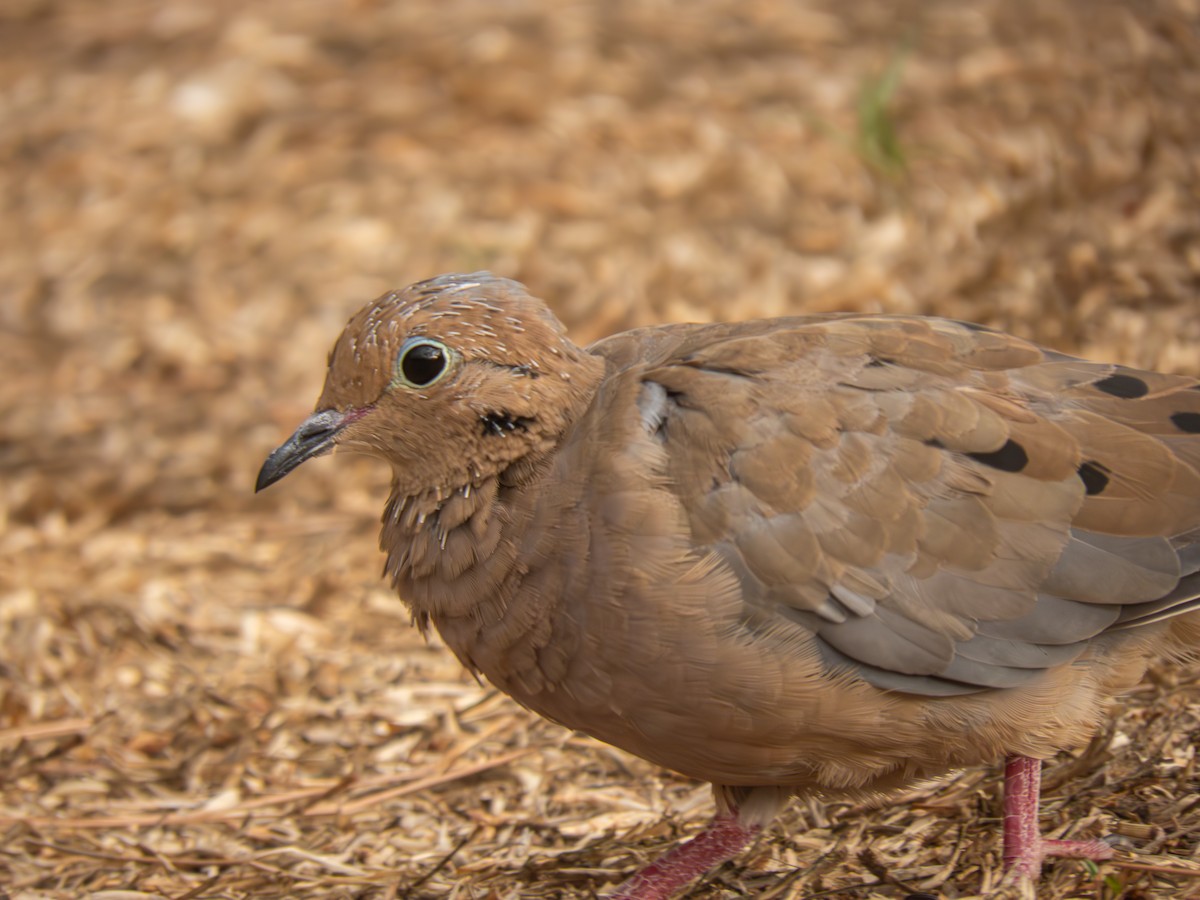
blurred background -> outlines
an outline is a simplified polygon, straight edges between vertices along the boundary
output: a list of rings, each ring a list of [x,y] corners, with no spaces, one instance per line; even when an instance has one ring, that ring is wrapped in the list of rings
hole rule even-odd
[[[838,310],[939,314],[986,323],[1077,355],[1200,374],[1200,4],[1193,0],[857,0],[598,0],[562,4],[553,0],[1,0],[0,5],[0,788],[0,895],[14,898],[591,897],[707,818],[708,789],[537,720],[466,676],[440,646],[423,644],[382,582],[374,532],[388,484],[383,467],[351,458],[315,462],[266,495],[251,494],[259,463],[311,409],[323,378],[325,354],[352,311],[381,292],[446,271],[490,268],[546,299],[581,343],[634,325]],[[919,890],[954,899],[989,891],[1000,871],[995,772],[971,771],[895,805],[800,804],[751,851],[696,889],[694,896],[901,898]],[[1120,706],[1110,734],[1049,768],[1045,824],[1126,836],[1144,867],[1054,866],[1043,897],[1176,897],[1195,889],[1197,671],[1164,667]]]

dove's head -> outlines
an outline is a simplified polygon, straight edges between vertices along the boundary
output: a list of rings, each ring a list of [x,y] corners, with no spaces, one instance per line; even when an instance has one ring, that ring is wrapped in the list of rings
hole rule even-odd
[[[381,457],[392,464],[399,494],[453,490],[494,474],[526,456],[552,446],[579,413],[598,380],[602,362],[573,344],[565,335],[564,328],[541,301],[529,295],[521,284],[483,272],[466,275],[444,275],[383,296],[354,315],[331,351],[325,386],[313,414],[266,460],[258,476],[256,491],[275,483],[305,461],[339,447]]]

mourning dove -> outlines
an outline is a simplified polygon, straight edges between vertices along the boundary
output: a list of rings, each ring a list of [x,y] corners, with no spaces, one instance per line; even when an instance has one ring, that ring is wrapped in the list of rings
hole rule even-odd
[[[616,898],[664,898],[739,850],[795,795],[870,796],[962,767],[1007,759],[1003,857],[1016,878],[1031,883],[1047,855],[1107,857],[1104,842],[1043,842],[1036,827],[1040,760],[1085,740],[1096,729],[1108,698],[1139,680],[1150,657],[1187,655],[1200,643],[1200,386],[1196,379],[1080,360],[980,326],[938,318],[835,313],[728,324],[679,324],[633,330],[580,349],[545,305],[512,281],[477,273],[442,276],[383,296],[353,317],[334,347],[317,409],[262,465],[258,490],[335,447],[377,455],[393,466],[381,537],[388,574],[422,631],[433,625],[464,665],[540,715],[714,786],[717,814],[706,830],[625,882]]]

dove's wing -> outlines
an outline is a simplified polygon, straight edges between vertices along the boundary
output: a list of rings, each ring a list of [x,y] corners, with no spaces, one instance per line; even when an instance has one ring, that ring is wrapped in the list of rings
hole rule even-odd
[[[688,326],[625,334],[592,347],[621,366],[642,359],[640,416],[665,451],[667,483],[686,511],[695,546],[712,549],[736,574],[743,588],[745,628],[801,628],[814,634],[829,665],[849,668],[877,687],[933,696],[1015,686],[1076,657],[1096,635],[1187,611],[1200,602],[1200,390],[1197,380],[1093,363],[1050,352],[1011,336],[948,320],[851,316],[790,319],[722,326]]]

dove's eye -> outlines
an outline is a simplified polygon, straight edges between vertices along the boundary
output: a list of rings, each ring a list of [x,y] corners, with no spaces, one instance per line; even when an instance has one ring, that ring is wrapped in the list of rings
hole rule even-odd
[[[410,338],[402,347],[397,357],[395,374],[397,381],[409,387],[418,388],[429,387],[443,377],[449,369],[454,359],[453,351],[441,342],[428,338]]]

